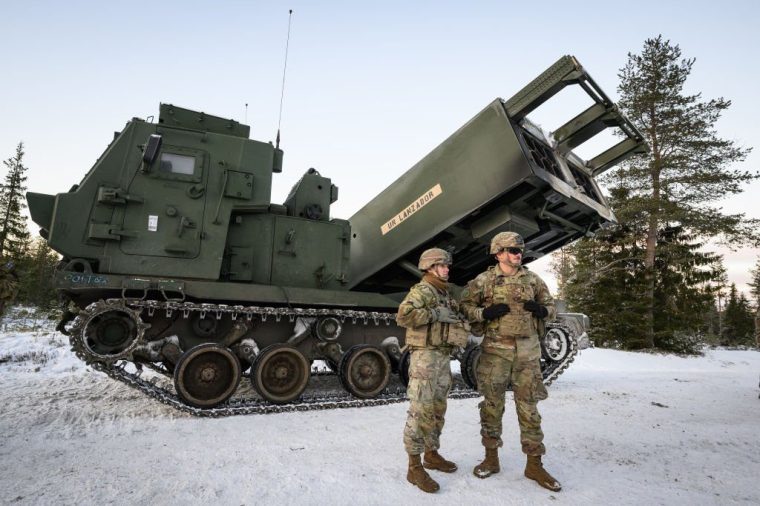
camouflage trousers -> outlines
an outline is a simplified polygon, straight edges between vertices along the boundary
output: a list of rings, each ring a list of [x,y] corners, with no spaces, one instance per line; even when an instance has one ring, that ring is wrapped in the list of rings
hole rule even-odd
[[[512,384],[520,433],[521,444],[523,453],[534,456],[546,454],[543,442],[544,435],[541,429],[541,417],[537,408],[537,401],[546,399],[547,393],[543,383],[540,368],[540,349],[537,338],[517,338],[514,349],[484,349],[479,359],[477,370],[478,389],[485,398],[479,403],[481,424],[481,433],[483,445],[488,448],[502,447],[502,420],[505,407],[505,395],[508,385]]]
[[[437,450],[440,446],[439,438],[443,428],[447,406],[447,397],[451,387],[452,380],[450,368],[450,350],[437,348],[412,349],[410,360],[409,375],[409,383],[406,391],[410,401],[407,419],[403,435],[404,446],[409,455],[418,455],[427,450]]]

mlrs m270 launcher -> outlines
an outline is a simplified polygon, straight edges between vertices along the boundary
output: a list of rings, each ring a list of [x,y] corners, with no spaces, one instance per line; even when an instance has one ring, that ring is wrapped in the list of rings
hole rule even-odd
[[[272,144],[249,139],[248,125],[163,103],[157,124],[133,118],[116,137],[78,185],[59,195],[27,194],[31,214],[50,246],[64,256],[54,282],[69,306],[61,324],[78,356],[111,376],[194,410],[224,409],[248,367],[254,389],[269,403],[288,403],[300,397],[310,380],[310,363],[320,358],[336,371],[344,388],[355,397],[367,400],[384,394],[392,370],[404,372],[403,331],[393,320],[401,296],[420,278],[416,263],[421,251],[433,246],[448,249],[456,259],[450,275],[453,282],[462,285],[493,263],[486,251],[493,235],[513,230],[524,236],[526,264],[616,220],[594,178],[627,157],[647,150],[642,137],[573,57],[566,55],[508,100],[496,99],[349,219],[331,218],[330,207],[338,197],[338,188],[316,170],[308,169],[281,205],[271,201],[272,176],[283,168],[283,152]],[[543,373],[548,383],[568,365],[584,332],[583,318],[561,314],[544,335]],[[548,135],[527,118],[531,112],[567,86],[578,86],[590,96],[592,105]],[[586,161],[572,150],[609,127],[621,137],[617,144]],[[162,391],[144,385],[125,365],[148,366],[172,378]],[[473,346],[459,352],[464,379],[472,385]]]

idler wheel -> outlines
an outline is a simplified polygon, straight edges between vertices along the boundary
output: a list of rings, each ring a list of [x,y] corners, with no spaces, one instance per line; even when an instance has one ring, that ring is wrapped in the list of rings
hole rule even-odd
[[[376,346],[363,344],[353,346],[343,355],[339,368],[339,377],[345,389],[355,396],[361,398],[373,398],[380,394],[386,387],[390,379],[391,365],[387,356],[383,350]]]
[[[241,366],[236,356],[228,349],[212,343],[197,345],[181,355],[174,370],[174,381],[177,394],[186,404],[200,408],[211,408],[223,403],[231,397],[238,387],[241,376]]]
[[[466,385],[474,390],[477,390],[477,367],[481,352],[481,346],[471,346],[465,350],[460,361],[460,370],[462,378]]]
[[[82,342],[88,361],[103,362],[111,362],[129,357],[132,351],[142,337],[145,326],[136,312],[126,307],[115,308],[104,303],[102,307],[96,310],[85,323],[82,338]]]
[[[310,364],[303,354],[294,347],[283,344],[276,344],[265,347],[256,358],[251,368],[251,379],[253,387],[263,398],[272,403],[279,404],[290,402],[300,397],[308,384],[310,377]]]
[[[570,351],[570,338],[562,329],[556,328],[550,328],[543,337],[542,342],[542,351],[546,359],[556,362],[559,362],[565,359],[568,355]]]

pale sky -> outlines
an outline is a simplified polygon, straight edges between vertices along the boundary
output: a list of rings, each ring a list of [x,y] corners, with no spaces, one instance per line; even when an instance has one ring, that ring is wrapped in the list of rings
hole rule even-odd
[[[698,59],[686,89],[707,99],[723,96],[734,103],[717,125],[720,135],[757,150],[738,168],[760,171],[758,72],[753,56],[760,47],[759,8],[756,1],[522,2],[385,1],[381,2],[299,1],[131,1],[127,2],[0,0],[0,53],[3,71],[0,80],[0,159],[12,157],[18,142],[24,140],[30,192],[62,193],[79,181],[130,117],[157,116],[161,101],[251,124],[251,138],[264,141],[275,140],[289,8],[294,10],[283,109],[281,146],[285,152],[283,173],[275,175],[273,202],[281,202],[306,169],[314,167],[340,187],[340,199],[332,208],[332,216],[346,219],[496,97],[508,98],[565,53],[575,55],[606,93],[616,100],[617,75],[629,52],[639,53],[645,39],[660,34],[681,46],[685,56]],[[724,253],[729,278],[743,291],[760,250],[746,249]],[[732,201],[715,203],[726,211],[760,218],[760,182]],[[556,107],[540,119],[550,131],[580,111]],[[548,257],[532,264],[554,289],[557,285],[546,271]]]

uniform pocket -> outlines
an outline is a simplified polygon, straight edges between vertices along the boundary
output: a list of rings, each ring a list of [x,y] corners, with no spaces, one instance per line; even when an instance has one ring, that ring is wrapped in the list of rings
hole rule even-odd
[[[429,344],[432,346],[438,346],[443,344],[444,340],[443,336],[444,328],[445,324],[439,322],[435,322],[429,325],[430,330],[429,333]]]
[[[533,396],[536,402],[544,400],[548,398],[548,392],[543,382],[543,378],[540,369],[539,369],[536,374],[534,382],[533,381],[534,389]]]
[[[460,347],[464,347],[467,345],[469,333],[465,324],[448,324],[448,333],[446,341],[450,344],[454,346]]]
[[[533,403],[546,399],[548,395],[547,391],[543,383],[543,379],[538,361],[528,363],[522,362],[514,373],[514,392],[516,400]]]
[[[405,346],[424,347],[426,344],[429,326],[427,325],[411,328],[406,329],[405,342]]]

